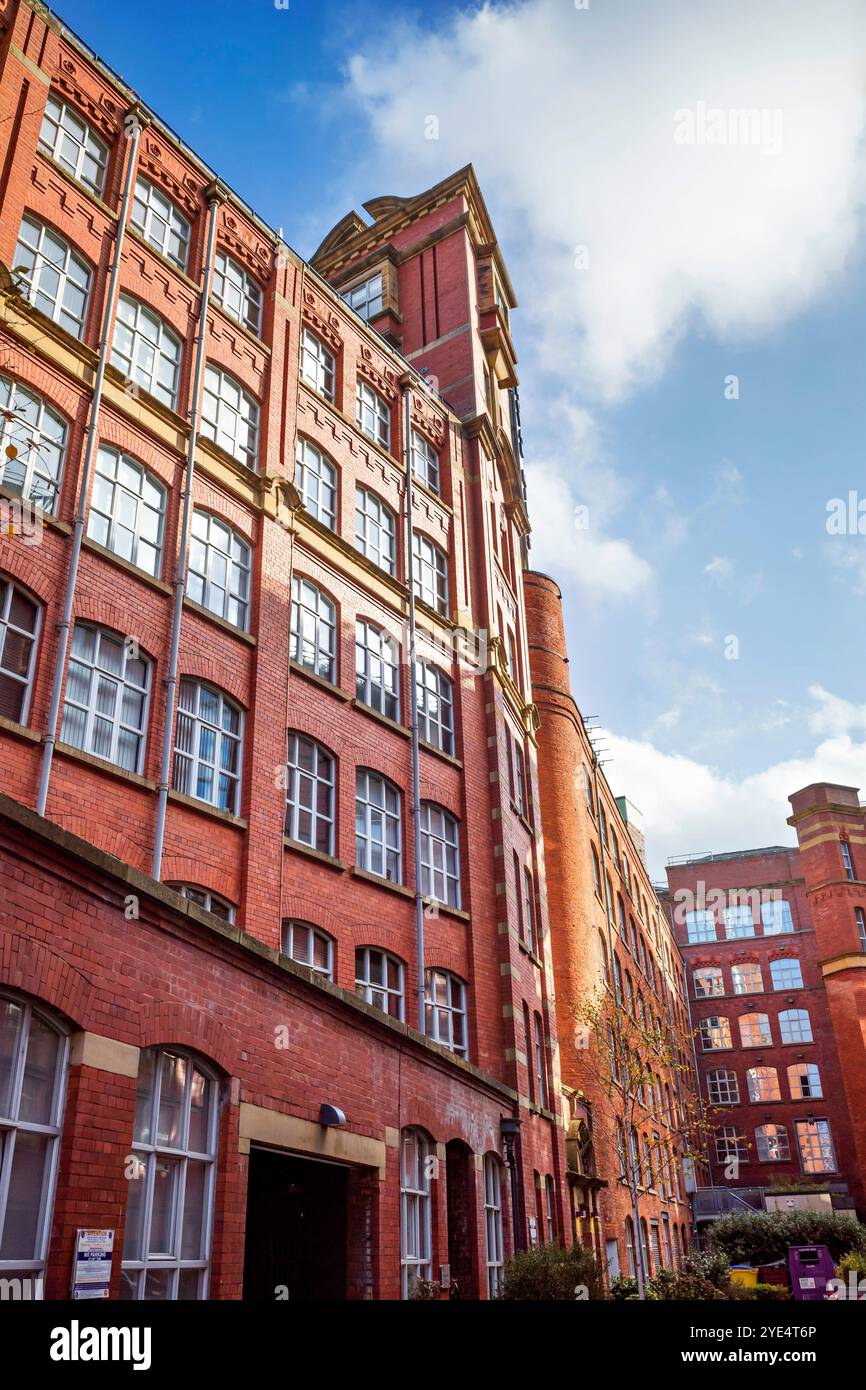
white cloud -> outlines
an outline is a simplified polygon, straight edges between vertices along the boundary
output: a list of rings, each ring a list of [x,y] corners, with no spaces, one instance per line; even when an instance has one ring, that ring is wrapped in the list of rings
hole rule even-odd
[[[460,13],[438,32],[404,26],[387,46],[349,60],[350,83],[390,167],[414,189],[471,159],[499,215],[500,235],[520,237],[514,276],[536,330],[543,365],[612,396],[661,373],[686,330],[697,327],[732,340],[772,329],[806,307],[838,275],[856,239],[866,188],[866,150],[861,139],[866,118],[866,9],[861,0],[731,0],[725,5],[694,4],[694,0],[623,0],[579,10],[561,0],[523,0],[519,3],[488,4]],[[677,144],[675,112],[697,111],[701,102],[708,108],[765,111],[783,138],[775,155],[766,144]],[[439,120],[439,140],[424,140],[425,120],[432,112]],[[576,269],[576,247],[587,247],[588,269]]]
[[[814,734],[828,734],[811,751],[742,777],[725,775],[712,766],[677,754],[663,753],[648,740],[622,738],[606,730],[604,737],[611,761],[606,773],[616,795],[625,794],[643,813],[649,863],[655,880],[663,881],[666,858],[689,853],[726,852],[775,844],[797,843],[787,823],[790,794],[814,782],[825,781],[860,787],[866,796],[866,742],[851,738],[852,730],[866,730],[866,706],[857,706],[815,685],[808,692],[816,704],[809,721]]]
[[[703,573],[714,579],[720,580],[725,579],[730,577],[732,573],[732,563],[729,558],[716,556],[704,566]]]

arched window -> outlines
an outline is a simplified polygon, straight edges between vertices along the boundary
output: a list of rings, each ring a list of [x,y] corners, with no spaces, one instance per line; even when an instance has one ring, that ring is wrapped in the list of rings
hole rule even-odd
[[[207,1067],[185,1051],[169,1047],[141,1052],[122,1266],[121,1298],[135,1300],[202,1300],[207,1299],[218,1126],[218,1082]]]
[[[604,982],[608,987],[610,984],[610,974],[608,952],[606,943],[600,931],[598,935],[602,977]]]
[[[786,1127],[775,1124],[765,1124],[755,1128],[758,1161],[767,1162],[790,1161],[790,1147]]]
[[[763,991],[763,985],[762,970],[760,964],[756,962],[748,962],[732,965],[732,983],[733,993],[738,994],[758,993]]]
[[[535,1010],[534,1017],[534,1052],[537,1096],[539,1105],[543,1108],[547,1108],[547,1077],[544,1035],[541,1014]]]
[[[162,482],[135,459],[108,445],[100,445],[97,456],[93,490],[86,533],[93,540],[152,576],[160,577],[167,492]]]
[[[296,732],[288,732],[285,833],[289,839],[308,846],[326,855],[333,855],[335,822],[335,762],[331,753],[311,738]]]
[[[61,1130],[68,1060],[68,1036],[49,1015],[19,996],[0,992],[0,1279],[40,1280],[44,1270],[50,1233],[59,1140]]]
[[[428,538],[418,531],[414,531],[412,540],[413,550],[413,577],[415,596],[443,615],[448,613],[448,562],[445,553]]]
[[[813,1037],[810,1018],[808,1011],[803,1009],[794,1009],[779,1013],[779,1021],[782,1043],[788,1043],[813,1042]]]
[[[484,1156],[483,1166],[484,1176],[484,1197],[487,1281],[488,1298],[497,1299],[502,1291],[502,1274],[504,1262],[503,1212],[502,1203],[502,1162],[495,1153],[489,1153]]]
[[[327,400],[333,402],[335,398],[335,385],[336,365],[334,356],[321,340],[304,326],[301,336],[300,374],[303,380]]]
[[[140,174],[137,179],[130,218],[130,223],[148,243],[182,270],[186,270],[190,229],[189,223],[163,192]]]
[[[334,684],[337,679],[336,644],[336,609],[334,603],[312,582],[296,574],[292,580],[292,598],[290,652],[291,659],[314,674]]]
[[[98,196],[103,192],[108,152],[107,146],[72,106],[62,102],[51,93],[47,100],[39,136],[39,149],[47,153],[72,175]]]
[[[628,1274],[630,1278],[635,1278],[637,1272],[636,1267],[635,1252],[634,1226],[631,1216],[626,1216],[624,1225],[625,1229],[626,1264],[627,1264]]]
[[[413,473],[425,486],[438,495],[440,494],[440,478],[439,457],[434,448],[423,436],[413,429],[411,433],[411,453]]]
[[[466,984],[450,971],[432,968],[426,971],[425,1021],[427,1037],[461,1056],[467,1056],[466,1002]]]
[[[0,482],[10,491],[32,502],[48,514],[56,512],[67,441],[67,424],[59,414],[38,395],[19,383],[0,376]]]
[[[547,1223],[548,1241],[552,1243],[556,1238],[557,1227],[556,1216],[556,1193],[554,1181],[551,1175],[547,1175],[544,1181],[546,1216]]]
[[[399,650],[397,642],[384,630],[365,620],[358,619],[356,623],[356,696],[359,701],[390,719],[399,721],[400,712],[399,689]]]
[[[730,1019],[724,1016],[708,1016],[700,1020],[699,1027],[702,1049],[705,1051],[729,1049],[732,1045]]]
[[[723,970],[719,967],[706,966],[693,970],[693,983],[695,998],[716,996],[724,994],[724,983]]]
[[[755,1102],[781,1100],[777,1069],[771,1066],[760,1066],[748,1069],[746,1073],[747,1087],[750,1101]]]
[[[640,1233],[641,1251],[644,1271],[647,1278],[651,1278],[653,1273],[652,1267],[650,1263],[648,1240],[648,1232],[647,1223],[645,1218],[641,1218],[640,1225]]]
[[[320,449],[302,436],[297,440],[295,482],[308,513],[331,531],[336,530],[338,501],[337,470]]]
[[[761,915],[764,935],[786,934],[794,931],[790,902],[785,900],[772,899],[761,903]]]
[[[779,991],[798,989],[803,988],[803,979],[800,961],[796,958],[781,958],[772,961],[770,965],[773,989]]]
[[[329,979],[333,979],[333,939],[323,931],[309,923],[285,919],[282,924],[281,948],[284,955]]]
[[[772,1036],[768,1017],[764,1012],[743,1014],[739,1020],[741,1043],[743,1048],[766,1046],[772,1045]]]
[[[166,886],[177,892],[183,897],[215,915],[230,923],[234,923],[236,910],[235,906],[211,890],[184,883],[167,883]]]
[[[223,250],[218,250],[214,260],[213,287],[213,298],[233,318],[256,334],[261,331],[262,293],[257,283],[240,264]]]
[[[599,859],[596,849],[593,846],[591,849],[593,878],[594,888],[597,895],[601,897],[601,879]]]
[[[243,728],[243,714],[239,707],[220,691],[193,679],[183,678],[180,682],[175,739],[173,786],[175,790],[237,815],[239,803]]]
[[[135,773],[143,771],[147,706],[151,679],[151,662],[121,637],[87,623],[77,622],[73,631],[60,739],[71,746],[99,757]]]
[[[125,294],[120,294],[118,303],[110,363],[127,378],[174,411],[177,407],[182,347],[180,338],[153,309]]]
[[[22,291],[36,308],[79,340],[83,334],[91,285],[91,270],[86,261],[59,234],[30,215],[24,214],[13,261],[16,277],[20,277]]]
[[[403,1299],[408,1298],[417,1279],[430,1280],[432,1265],[432,1217],[431,1183],[435,1161],[433,1146],[425,1133],[419,1129],[409,1128],[401,1132],[401,1289]]]
[[[192,600],[243,631],[249,628],[249,608],[251,553],[249,544],[227,524],[209,512],[197,508],[193,514],[187,578],[187,595]]]
[[[356,386],[356,418],[358,426],[362,432],[385,449],[390,449],[391,439],[391,412],[387,402],[366,382],[358,378]]]
[[[398,883],[402,883],[402,851],[401,794],[398,788],[387,779],[372,770],[359,768],[356,774],[356,863],[359,868]]]
[[[24,725],[28,716],[35,665],[36,641],[41,621],[41,607],[35,600],[9,578],[0,575],[0,716]]]
[[[818,1065],[811,1063],[797,1063],[788,1067],[788,1083],[792,1099],[815,1099],[823,1097],[822,1085]]]
[[[214,364],[208,363],[206,367],[201,412],[201,432],[239,462],[252,470],[256,469],[260,409],[258,403],[235,378]]]
[[[584,790],[584,794],[587,807],[590,813],[594,815],[594,804],[592,782],[591,776],[588,769],[585,764],[582,764]]]
[[[361,486],[356,486],[355,531],[356,544],[359,551],[376,565],[391,575],[396,574],[396,516],[374,493]]]
[[[437,666],[417,660],[415,668],[417,707],[420,739],[443,752],[454,755],[454,727],[452,682]]]
[[[623,999],[623,983],[622,970],[619,959],[615,953],[613,958],[615,991],[615,997],[618,1005],[622,1005]]]
[[[441,806],[429,801],[422,801],[420,821],[420,852],[422,891],[424,896],[456,909],[460,909],[461,901],[459,845],[459,828],[457,820]]]
[[[681,1254],[679,1228],[676,1222],[673,1225],[673,1239],[675,1262],[675,1266],[679,1267],[681,1260]]]
[[[395,956],[374,947],[358,947],[355,953],[355,990],[367,1003],[400,1020],[404,1020],[405,976],[403,963]]]

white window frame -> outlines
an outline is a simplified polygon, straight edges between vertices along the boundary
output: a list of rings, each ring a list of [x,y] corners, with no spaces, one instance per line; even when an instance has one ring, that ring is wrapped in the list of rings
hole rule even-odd
[[[441,473],[439,456],[432,444],[416,430],[411,429],[411,454],[413,474],[421,483],[437,496],[441,496]]]
[[[336,360],[334,355],[321,339],[310,330],[305,325],[302,329],[301,340],[300,373],[302,379],[324,398],[333,403],[335,399],[336,369]]]
[[[714,914],[709,910],[686,911],[685,918],[689,945],[716,940],[717,936]]]
[[[295,919],[284,919],[282,923],[281,936],[281,951],[285,956],[330,980],[333,980],[334,939],[321,929],[308,922]],[[317,964],[315,960],[315,947],[318,942],[325,947],[326,965]],[[301,931],[306,932],[305,947],[302,951],[296,939],[296,934]]]
[[[34,307],[77,339],[82,338],[87,317],[93,278],[92,269],[83,256],[78,252],[52,227],[25,212],[14,256],[13,273],[26,288],[25,296]],[[74,312],[64,302],[68,289],[74,298],[80,297],[80,312]],[[51,247],[58,259],[54,259],[43,249],[50,238],[57,244]],[[19,270],[22,254],[34,262],[29,268]],[[50,284],[52,275],[57,275],[56,291],[51,294],[44,286]],[[77,281],[69,271],[72,266],[80,277]],[[25,228],[31,240],[24,240]]]
[[[748,1068],[746,1074],[747,1092],[749,1103],[761,1103],[782,1100],[777,1067],[773,1066],[762,1065]]]
[[[707,1073],[707,1094],[710,1103],[714,1105],[738,1105],[740,1100],[738,1076],[734,1069],[721,1068]]]
[[[761,917],[764,936],[792,933],[794,929],[790,903],[786,900],[780,899],[772,899],[761,903]]]
[[[187,268],[190,236],[190,223],[166,194],[143,175],[139,174],[136,182],[129,223],[147,243],[178,268],[185,272]]]
[[[751,938],[755,936],[755,926],[752,908],[750,904],[736,904],[724,908],[723,913],[725,936],[727,940]]]
[[[292,594],[290,648],[290,658],[304,669],[333,684],[337,684],[337,623],[336,604],[313,582],[300,574],[292,577]]]
[[[433,1041],[462,1057],[466,1057],[468,1053],[468,1035],[467,989],[465,982],[449,970],[432,967],[425,972],[425,1034]]]
[[[761,964],[755,961],[739,962],[732,965],[731,972],[732,994],[740,996],[764,992],[763,974]]]
[[[426,799],[420,803],[420,853],[422,892],[425,899],[460,910],[461,905],[460,852],[460,823],[445,807]]]
[[[396,575],[397,555],[397,524],[395,514],[377,495],[361,485],[357,485],[355,509],[355,540],[358,551],[391,576]]]
[[[449,677],[433,663],[417,660],[415,666],[416,696],[420,738],[424,742],[450,756],[454,756],[454,711],[453,684]]]
[[[759,1162],[789,1162],[791,1157],[788,1133],[785,1126],[773,1123],[767,1123],[756,1127],[755,1133],[757,1157]]]
[[[816,1063],[808,1062],[799,1062],[788,1066],[787,1072],[789,1088],[792,1100],[815,1099],[823,1099],[823,1089],[819,1067]],[[808,1089],[804,1089],[804,1073],[806,1074],[805,1083]]]
[[[416,1279],[429,1280],[432,1272],[432,1204],[431,1179],[436,1160],[434,1148],[426,1134],[415,1128],[401,1130],[400,1167],[401,1222],[401,1295],[404,1300],[410,1297]]]
[[[66,420],[35,392],[18,381],[0,375],[0,483],[14,494],[30,501],[48,515],[53,515],[57,508],[65,461],[69,430]],[[24,470],[20,486],[7,475],[17,467]],[[23,412],[28,410],[36,418],[29,420]],[[46,452],[52,457],[50,464],[46,459]],[[14,456],[8,453],[13,448]]]
[[[6,573],[0,573],[0,677],[23,689],[20,712],[14,721],[25,726],[29,716],[35,671],[37,649],[40,637],[43,618],[43,606],[38,599]],[[30,644],[26,668],[24,672],[5,665],[8,636],[10,632],[16,637]],[[31,632],[11,620],[12,605],[16,594],[35,608],[34,628]]]
[[[137,1259],[122,1258],[123,1280],[137,1280],[137,1290],[129,1295],[135,1301],[146,1300],[148,1274],[168,1275],[168,1301],[177,1301],[181,1273],[198,1273],[197,1302],[208,1299],[218,1142],[219,1100],[219,1081],[213,1071],[194,1054],[183,1048],[164,1046],[143,1052],[139,1076],[139,1092],[136,1109],[136,1124],[131,1153],[136,1163],[136,1176],[130,1179],[130,1201],[132,1182],[143,1183],[143,1203],[141,1237],[141,1257]],[[165,1059],[185,1062],[183,1092],[180,1104],[180,1142],[176,1145],[160,1141],[159,1120],[163,1087],[163,1063]],[[153,1200],[157,1174],[161,1164],[172,1168],[176,1175],[171,1219],[170,1250],[151,1254],[149,1247],[153,1234]],[[182,1239],[190,1162],[204,1167],[199,1255],[195,1259],[182,1256]],[[188,1148],[195,1072],[205,1079],[210,1087],[206,1120],[207,1148],[201,1151]],[[149,1116],[145,1114],[142,1084],[153,1059]],[[148,1139],[140,1137],[139,1122],[149,1123]],[[127,1231],[133,1229],[127,1216]]]
[[[361,945],[355,949],[355,990],[369,1005],[402,1022],[405,1016],[405,967],[402,960],[382,948]],[[394,967],[398,982],[396,986],[389,983],[390,967]],[[379,968],[380,980],[374,979],[374,964]]]
[[[719,1164],[726,1165],[735,1160],[739,1165],[749,1162],[749,1152],[745,1135],[738,1126],[728,1125],[715,1130],[715,1139],[716,1159]]]
[[[761,1047],[769,1047],[773,1046],[772,1031],[769,1016],[761,1010],[739,1015],[738,1023],[740,1035],[740,1044],[743,1049],[751,1049]]]
[[[262,292],[260,286],[241,264],[221,248],[216,251],[214,259],[212,297],[230,317],[256,335],[260,336],[262,316]]]
[[[244,633],[249,630],[252,553],[249,542],[221,518],[201,508],[194,508],[187,569],[186,591],[189,598]]]
[[[828,1173],[837,1171],[837,1163],[831,1128],[827,1118],[817,1118],[812,1121],[797,1120],[794,1125],[801,1168],[802,1172],[815,1173]],[[817,1146],[821,1160],[821,1166],[817,1166],[810,1160],[809,1153],[814,1154],[815,1145],[807,1142],[817,1138]]]
[[[792,1009],[780,1012],[779,1017],[780,1036],[782,1044],[800,1044],[813,1042],[814,1038],[809,1011],[805,1009]]]
[[[483,1166],[485,1230],[485,1259],[487,1274],[487,1299],[498,1299],[502,1291],[504,1259],[503,1194],[503,1164],[498,1155],[492,1152],[484,1155]]]
[[[338,475],[336,467],[319,448],[303,436],[299,436],[297,440],[295,482],[308,513],[331,531],[336,531],[338,512]]]
[[[384,299],[383,293],[384,289],[383,276],[380,272],[349,287],[340,293],[342,298],[363,320],[368,321],[383,311]]]
[[[336,813],[336,759],[329,749],[308,735],[292,730],[287,737],[285,836],[296,843],[304,845],[326,855],[333,856],[335,847]],[[310,817],[310,835],[301,835],[300,822],[302,815]],[[310,752],[311,770],[301,764],[302,745]],[[326,791],[327,811],[322,810],[322,790]],[[320,840],[320,833],[324,829],[324,848]]]
[[[771,978],[772,987],[774,991],[790,991],[802,989],[804,986],[801,961],[798,957],[780,957],[770,962]]]
[[[94,131],[89,122],[72,106],[51,93],[48,97],[39,135],[38,148],[47,154],[73,177],[98,197],[102,195],[104,189],[108,158],[108,146]],[[90,173],[90,164],[96,165],[96,173]],[[76,122],[82,129],[76,129]]]
[[[840,840],[840,849],[843,866],[846,878],[850,881],[855,881],[856,877],[849,843],[845,840]]]
[[[695,998],[722,997],[725,993],[724,971],[721,967],[707,966],[693,969],[693,986]],[[708,989],[703,987],[706,983],[710,983],[712,987]],[[716,984],[720,988],[715,988]]]
[[[252,472],[257,470],[260,412],[259,404],[237,379],[209,361],[206,365],[201,410],[201,431],[203,435]],[[248,443],[241,442],[245,431]]]
[[[386,630],[363,618],[357,618],[356,624],[355,659],[356,681],[356,698],[363,704],[395,722],[400,721],[400,660],[398,644]]]
[[[729,1050],[733,1047],[729,1016],[712,1016],[708,1015],[699,1021],[699,1029],[701,1040],[702,1050],[706,1052],[715,1051]],[[715,1039],[719,1039],[718,1045],[715,1045]]]
[[[140,774],[144,767],[152,676],[152,662],[144,653],[132,654],[133,649],[122,637],[96,624],[79,620],[74,625],[66,679],[61,740],[73,747],[133,773]],[[89,673],[87,701],[78,698],[72,687],[72,664]],[[138,740],[134,765],[119,760],[118,753],[122,734],[131,735]],[[121,664],[118,672],[101,661],[103,643],[121,647]],[[141,716],[137,726],[124,716],[124,702],[128,690],[134,698],[140,698]],[[109,726],[109,752],[99,752],[94,745],[98,720],[102,726]],[[97,708],[101,689],[107,695],[109,686],[115,687],[112,710]],[[81,741],[74,741],[78,734],[67,721],[76,719],[83,711],[84,725]],[[128,674],[136,664],[143,668],[143,684]],[[94,653],[89,657],[81,645],[91,633]]]
[[[363,379],[358,377],[356,387],[356,421],[361,432],[386,450],[391,451],[391,409],[387,402]]]
[[[386,777],[372,769],[361,767],[356,770],[356,863],[358,868],[393,882],[403,883],[402,829],[402,795],[400,789]],[[371,800],[374,790],[380,799]]]
[[[421,532],[414,529],[412,535],[413,557],[413,583],[416,597],[440,614],[447,615],[449,611],[449,577],[447,556],[434,542]]]
[[[93,488],[87,526],[88,537],[148,574],[158,578],[162,570],[164,531],[168,490],[160,479],[136,459],[112,445],[101,444],[97,453]],[[130,536],[129,553],[118,543],[121,533]],[[155,516],[155,540],[147,533],[146,522],[152,523]],[[104,539],[98,533],[100,519],[105,527]]]
[[[142,388],[152,397],[173,410],[177,410],[182,357],[182,342],[180,337],[161,316],[149,306],[127,294],[121,293],[118,298],[111,352],[111,365],[136,386]]]
[[[236,907],[220,895],[211,890],[194,884],[176,882],[165,884],[184,898],[194,903],[231,924],[235,923]]]
[[[234,815],[238,814],[243,763],[244,710],[217,687],[193,677],[182,677],[180,683],[175,734],[172,787],[183,794]],[[217,700],[216,721],[201,715],[202,692]],[[198,790],[200,774],[207,768],[211,773],[211,795],[201,796]],[[222,765],[225,761],[224,744],[236,749],[236,771]],[[182,722],[191,728],[190,749],[178,746]],[[202,757],[203,734],[213,742],[213,758]],[[224,727],[226,714],[235,715],[237,722],[237,731]],[[220,792],[220,780],[224,777],[233,795],[224,799]],[[194,705],[186,708],[181,702],[188,691],[195,691]]]
[[[33,1142],[45,1139],[38,1213],[33,1232],[32,1254],[27,1258],[0,1258],[0,1279],[18,1278],[34,1281],[36,1300],[42,1297],[41,1282],[44,1274],[51,1230],[68,1073],[69,1037],[65,1029],[50,1013],[11,990],[4,989],[0,990],[0,1005],[10,1004],[19,1011],[10,1076],[8,1100],[0,1095],[0,1242],[3,1235],[16,1146],[18,1136],[33,1136]],[[21,1116],[24,1081],[34,1020],[57,1035],[58,1040],[47,1120],[29,1120]]]

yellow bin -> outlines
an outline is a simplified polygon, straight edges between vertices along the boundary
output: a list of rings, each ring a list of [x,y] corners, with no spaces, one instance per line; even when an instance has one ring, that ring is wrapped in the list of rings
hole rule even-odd
[[[742,1266],[733,1266],[729,1269],[732,1284],[745,1287],[753,1287],[757,1284],[759,1269],[756,1267]]]

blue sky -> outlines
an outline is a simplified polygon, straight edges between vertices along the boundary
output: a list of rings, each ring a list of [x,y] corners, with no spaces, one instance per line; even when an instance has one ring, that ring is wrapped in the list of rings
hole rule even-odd
[[[866,787],[866,695],[863,691],[866,536],[828,536],[826,503],[856,488],[866,498],[866,277],[862,217],[866,188],[866,8],[856,0],[659,0],[541,0],[415,7],[378,0],[291,0],[287,11],[265,1],[106,6],[103,0],[66,0],[61,15],[299,251],[309,255],[338,216],[378,194],[417,192],[465,162],[474,161],[521,302],[512,326],[519,351],[535,563],[558,576],[564,589],[574,692],[585,713],[600,715],[610,747],[609,780],[644,811],[654,871],[670,854],[786,841],[787,794],[820,777]],[[747,140],[733,128],[713,147],[697,122],[700,107],[766,113]],[[725,380],[739,377],[739,399],[725,399]],[[439,121],[438,139],[424,138],[431,113]],[[588,528],[575,523],[580,506],[588,507]]]

